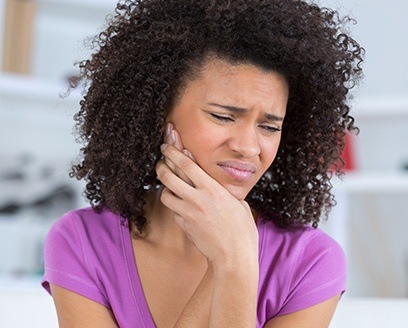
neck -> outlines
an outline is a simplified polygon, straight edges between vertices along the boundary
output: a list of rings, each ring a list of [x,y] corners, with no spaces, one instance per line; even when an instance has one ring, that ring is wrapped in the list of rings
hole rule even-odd
[[[188,238],[186,234],[175,222],[173,218],[174,212],[165,206],[160,200],[161,189],[160,189],[148,195],[147,199],[147,203],[144,209],[145,215],[147,222],[142,236],[144,240],[157,247],[164,247],[167,249],[171,249],[184,252],[198,252],[195,246]]]

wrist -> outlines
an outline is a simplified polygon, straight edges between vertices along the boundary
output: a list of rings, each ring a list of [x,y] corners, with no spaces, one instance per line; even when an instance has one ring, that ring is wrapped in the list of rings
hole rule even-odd
[[[231,269],[235,270],[238,268],[245,268],[249,266],[258,267],[258,256],[259,258],[258,249],[258,245],[257,241],[254,245],[236,248],[230,249],[222,249],[217,252],[217,256],[210,260],[211,263],[214,269],[219,268],[225,270]]]
[[[259,266],[257,257],[242,257],[235,259],[231,258],[220,259],[211,262],[212,269],[212,273],[215,279],[223,278],[227,277],[230,279],[237,279],[246,277],[250,279],[254,277],[258,278],[259,272]]]

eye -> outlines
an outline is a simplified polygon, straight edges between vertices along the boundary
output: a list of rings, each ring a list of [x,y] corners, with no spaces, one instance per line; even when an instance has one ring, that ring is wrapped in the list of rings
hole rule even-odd
[[[280,132],[281,130],[282,129],[275,126],[265,125],[261,125],[259,126],[267,132],[270,133]]]
[[[234,121],[231,117],[227,116],[220,115],[218,114],[210,113],[211,116],[221,122],[232,122]]]

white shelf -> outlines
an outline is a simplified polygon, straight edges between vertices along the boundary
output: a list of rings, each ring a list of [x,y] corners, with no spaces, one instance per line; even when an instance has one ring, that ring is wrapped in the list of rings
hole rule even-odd
[[[334,192],[339,191],[344,191],[348,193],[408,193],[408,173],[400,172],[351,172],[346,174],[342,181],[336,178],[332,180]]]
[[[54,101],[67,92],[68,88],[68,83],[65,84],[61,82],[57,83],[48,81],[31,76],[27,76],[16,74],[4,73],[0,73],[0,95],[14,97],[18,99],[25,98],[49,101]],[[69,97],[63,98],[66,101],[78,104],[81,98],[79,91],[71,91]]]
[[[38,275],[27,275],[19,277],[15,277],[11,275],[6,275],[2,274],[4,275],[0,275],[0,291],[15,290],[40,290],[41,286],[40,284],[42,276]]]
[[[358,99],[354,102],[351,103],[352,111],[352,115],[358,119],[375,118],[388,118],[403,117],[408,118],[408,97],[404,96],[392,96],[383,95],[380,97],[373,97]]]
[[[49,4],[55,4],[59,5],[72,6],[74,5],[80,7],[91,7],[95,9],[100,9],[113,11],[116,6],[117,1],[113,0],[37,0],[38,3]]]

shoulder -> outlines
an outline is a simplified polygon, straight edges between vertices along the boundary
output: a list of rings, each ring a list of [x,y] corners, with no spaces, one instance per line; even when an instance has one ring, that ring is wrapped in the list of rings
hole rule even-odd
[[[99,212],[91,207],[87,207],[69,211],[64,214],[56,221],[55,226],[63,226],[67,224],[78,223],[85,224],[89,226],[106,225],[106,224],[111,225],[115,222],[123,220],[124,219],[115,214],[108,209],[104,209]]]
[[[46,237],[44,248],[45,252],[45,260],[49,263],[57,261],[59,262],[63,260],[59,254],[63,253],[67,255],[72,254],[73,258],[82,257],[86,260],[91,260],[92,256],[102,255],[108,249],[120,249],[122,244],[121,235],[122,237],[121,229],[127,228],[127,221],[124,228],[122,225],[124,224],[123,218],[113,213],[108,210],[104,210],[99,213],[90,208],[84,208],[67,212],[52,225]]]
[[[288,260],[290,258],[297,262],[303,258],[307,261],[313,258],[319,257],[329,252],[336,254],[342,257],[344,256],[344,252],[338,243],[331,237],[321,230],[306,226],[301,227],[291,230],[285,230],[277,227],[271,222],[267,222],[258,224],[258,229],[260,233],[260,247],[261,255],[267,257],[277,253]]]
[[[124,219],[106,209],[103,210],[99,213],[92,208],[88,207],[67,212],[52,225],[48,234],[48,236],[59,235],[69,236],[70,235],[78,237],[86,233],[88,239],[94,236],[99,236],[100,238],[112,231],[117,226],[122,223]]]
[[[85,208],[68,212],[54,223],[47,235],[44,246],[44,261],[45,273],[41,284],[50,292],[50,284],[61,286],[109,307],[108,295],[106,291],[106,286],[113,282],[118,275],[116,268],[121,268],[123,263],[123,237],[127,235],[122,233],[120,229],[127,229],[127,225],[122,227],[123,219],[108,210],[104,210],[99,213],[90,208]]]
[[[346,259],[343,250],[335,240],[321,230],[306,226],[297,229],[287,230],[277,228],[272,222],[258,223],[260,250],[260,306],[263,307],[262,311],[266,319],[279,315],[286,314],[306,308],[319,303],[341,293],[345,290],[346,276]]]

